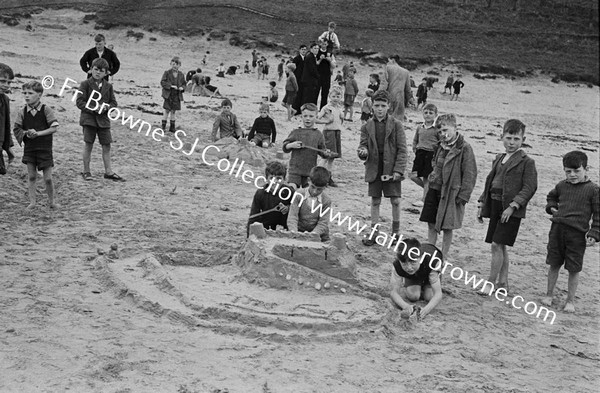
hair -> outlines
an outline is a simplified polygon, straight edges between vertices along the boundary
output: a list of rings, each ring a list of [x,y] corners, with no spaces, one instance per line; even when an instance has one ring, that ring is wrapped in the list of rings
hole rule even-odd
[[[280,176],[285,177],[287,172],[287,170],[286,166],[282,163],[278,161],[270,161],[266,163],[265,172],[265,177],[274,176]]]
[[[314,42],[311,42],[309,46],[311,49],[316,46],[320,46],[319,45],[317,42],[313,41]]]
[[[97,34],[94,39],[95,42],[99,42],[106,41],[105,36],[102,34]]]
[[[348,72],[347,70],[348,75],[352,74],[353,75],[357,73],[357,69],[354,67],[349,67]]]
[[[336,27],[336,23],[332,21],[328,23],[328,28],[332,28],[335,29]]]
[[[272,81],[270,81],[269,84],[271,87],[276,87],[276,82]]]
[[[211,81],[211,77],[209,76],[204,76],[203,79],[204,79],[204,83],[205,85],[209,85]]]
[[[400,61],[400,56],[397,54],[395,54],[389,57],[389,58],[394,60],[398,65]]]
[[[178,56],[174,56],[171,60],[171,62],[173,62],[181,66],[181,61],[179,57]]]
[[[317,187],[323,187],[327,186],[330,180],[330,172],[324,167],[320,166],[316,166],[311,169],[309,176],[311,183]]]
[[[304,44],[301,44],[299,47],[299,49],[307,48],[308,47]]]
[[[288,63],[287,66],[287,68],[291,70],[291,71],[295,71],[296,69],[296,64],[292,63]]]
[[[442,125],[449,125],[453,127],[456,127],[456,118],[454,114],[445,114],[438,116],[435,122],[435,127],[440,129]]]
[[[267,110],[265,111],[269,112],[270,111],[270,107],[268,103],[261,103],[259,106],[259,111]]]
[[[378,83],[380,82],[380,78],[378,73],[373,73],[368,76],[371,77],[377,81]]]
[[[588,162],[588,158],[585,153],[581,151],[576,150],[568,153],[563,156],[563,167],[568,168],[576,169],[580,167],[587,168]]]
[[[383,90],[378,90],[373,94],[372,99],[373,102],[378,101],[383,101],[387,103],[389,103],[389,94],[387,91]]]
[[[32,90],[37,93],[43,93],[44,89],[41,83],[37,81],[31,81],[24,84],[23,84],[22,88],[23,92],[25,90]]]
[[[335,93],[339,94],[343,96],[344,94],[343,90],[341,86],[332,86],[329,92],[329,96],[330,98],[332,94]]]
[[[406,245],[402,250],[398,250],[397,253],[396,257],[399,262],[406,262],[408,259],[408,253],[409,255],[411,249],[417,247],[415,248],[419,248],[421,247],[421,243],[415,238],[408,238],[403,240],[403,241]]]
[[[196,73],[202,73],[202,69],[198,68],[196,69]]]
[[[221,103],[221,107],[227,106],[232,107],[233,107],[231,100],[227,98],[224,98]]]
[[[422,111],[429,110],[433,110],[436,114],[438,111],[438,109],[435,104],[429,103],[422,108]]]
[[[11,67],[3,63],[0,63],[0,77],[4,77],[8,79],[14,79],[14,73]]]
[[[312,103],[306,103],[302,105],[300,109],[302,114],[305,110],[316,112],[318,112],[318,108],[316,104]]]
[[[524,135],[526,126],[520,120],[516,119],[510,119],[505,122],[502,135],[507,134],[519,134]]]
[[[368,87],[365,91],[365,95],[368,97],[372,97],[374,93],[374,90],[369,88]]]
[[[108,61],[103,58],[97,58],[93,60],[91,66],[92,68],[95,67],[99,69],[100,70],[107,70],[109,69],[109,65]]]

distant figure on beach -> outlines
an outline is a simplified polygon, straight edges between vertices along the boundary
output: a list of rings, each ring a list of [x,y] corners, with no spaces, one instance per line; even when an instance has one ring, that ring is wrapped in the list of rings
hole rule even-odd
[[[427,79],[423,77],[422,81],[418,87],[416,95],[417,99],[417,105],[416,109],[418,110],[420,105],[423,104],[423,108],[426,105],[428,92],[427,83]]]
[[[216,141],[223,138],[232,137],[238,139],[244,134],[239,123],[236,115],[231,112],[232,106],[232,102],[226,98],[221,101],[221,107],[222,111],[213,124],[212,136],[212,140]]]
[[[252,54],[251,52],[252,60],[252,71],[254,72],[255,68],[256,70],[258,59],[258,54],[256,50],[257,49],[253,49]]]
[[[435,126],[435,120],[438,114],[437,106],[431,104],[426,104],[423,108],[423,123],[418,125],[414,135],[412,147],[415,156],[410,176],[410,179],[419,186],[423,188],[423,196],[420,202],[413,203],[414,206],[422,207],[429,188],[428,176],[433,171],[432,164],[432,160],[439,144],[439,139],[438,130]]]
[[[225,76],[225,67],[223,62],[221,62],[219,66],[216,69],[217,74],[215,75],[218,77],[224,78]]]
[[[461,91],[461,88],[464,87],[464,84],[461,79],[459,74],[454,82],[452,86],[453,86],[454,92],[451,98],[451,100],[458,100],[458,97]]]
[[[162,76],[160,83],[162,88],[162,97],[164,100],[163,106],[164,112],[162,122],[162,129],[166,131],[166,125],[170,115],[170,125],[169,132],[176,133],[176,111],[181,110],[181,103],[183,100],[183,92],[185,89],[186,84],[184,75],[179,69],[181,65],[180,57],[173,57],[170,63],[171,69],[165,71]]]
[[[324,138],[326,148],[332,152],[330,157],[323,159],[322,166],[326,167],[330,172],[330,180],[327,186],[334,187],[338,187],[337,183],[333,180],[333,169],[334,159],[342,157],[341,140],[341,133],[343,117],[341,112],[343,92],[340,86],[335,86],[330,90],[329,101],[319,112],[316,123],[324,125],[322,131]]]
[[[344,86],[344,106],[343,119],[352,122],[354,109],[353,108],[355,99],[359,91],[357,83],[354,77],[356,70],[352,67],[348,72],[347,78],[346,82]]]
[[[319,50],[317,54],[319,79],[320,101],[319,108],[323,108],[327,104],[331,85],[332,72],[336,65],[335,60],[332,54],[326,51],[326,41],[319,41]]]
[[[446,90],[448,89],[449,93],[452,94],[452,88],[454,81],[454,72],[452,72],[447,78],[446,84],[445,85],[443,94],[446,94]]]
[[[285,95],[283,99],[282,104],[287,110],[287,118],[289,122],[295,111],[292,107],[294,105],[299,88],[294,71],[295,71],[296,67],[295,63],[288,63],[286,73],[287,76],[285,88]]]
[[[318,41],[326,41],[326,51],[331,54],[340,49],[340,43],[337,34],[335,33],[336,23],[334,22],[329,22],[328,26],[328,30],[324,32],[318,37]]]
[[[275,81],[270,81],[269,84],[268,92],[268,96],[267,97],[269,102],[273,102],[271,103],[277,102],[279,95],[276,86],[277,85]]]
[[[405,122],[405,106],[414,105],[414,100],[410,83],[409,71],[399,65],[400,58],[399,55],[394,55],[389,58],[388,63],[384,68],[380,89],[389,92],[390,102],[389,113],[401,122]]]
[[[369,83],[367,88],[372,90],[374,92],[378,91],[380,86],[380,79],[379,74],[375,73],[373,73],[369,75]]]
[[[294,104],[292,105],[293,111],[292,116],[296,114],[300,113],[300,109],[303,103],[302,97],[303,93],[303,87],[302,78],[304,66],[304,60],[306,56],[307,50],[307,46],[303,44],[299,46],[298,54],[294,57],[292,61],[296,67],[294,72],[298,86],[298,91],[296,95]]]
[[[80,60],[81,69],[90,77],[93,59],[102,58],[108,62],[108,69],[105,78],[108,82],[109,76],[113,76],[120,70],[120,63],[115,52],[105,46],[106,43],[105,36],[101,34],[97,34],[95,37],[95,47],[86,51]]]
[[[281,59],[280,63],[278,65],[277,69],[278,77],[278,81],[281,81],[284,73],[285,61],[285,59]]]

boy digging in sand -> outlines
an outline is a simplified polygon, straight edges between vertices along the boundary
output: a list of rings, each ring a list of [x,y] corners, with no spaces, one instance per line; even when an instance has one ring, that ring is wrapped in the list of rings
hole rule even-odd
[[[30,202],[27,209],[32,209],[36,203],[36,192],[37,170],[42,170],[48,198],[48,204],[51,209],[58,207],[54,202],[54,188],[52,177],[54,163],[52,154],[53,134],[57,131],[58,123],[53,111],[50,107],[41,103],[41,99],[44,89],[40,82],[35,81],[24,84],[22,88],[22,92],[26,103],[25,107],[17,113],[14,129],[15,136],[19,144],[24,143],[24,148],[22,162],[27,165],[29,181],[28,193]]]
[[[546,297],[542,301],[543,305],[551,306],[555,286],[561,266],[564,264],[569,273],[568,282],[568,294],[564,308],[565,312],[575,312],[574,302],[578,284],[579,273],[582,269],[583,259],[586,247],[592,246],[600,240],[600,190],[598,185],[590,181],[587,175],[587,155],[580,151],[572,151],[563,156],[563,163],[566,179],[560,182],[547,194],[547,201],[546,212],[552,215],[547,250],[546,264],[550,265],[548,273],[548,285]],[[590,229],[590,218],[592,222]]]

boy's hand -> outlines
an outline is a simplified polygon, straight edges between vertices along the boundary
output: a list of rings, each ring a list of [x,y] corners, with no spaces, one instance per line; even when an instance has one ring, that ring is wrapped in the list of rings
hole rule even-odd
[[[594,238],[588,237],[586,239],[586,246],[589,247],[594,246],[596,242],[596,240]]]
[[[508,222],[509,218],[511,217],[515,210],[515,208],[511,206],[508,207],[508,208],[504,210],[501,216],[501,223],[505,223]]]
[[[38,135],[37,131],[34,129],[29,129],[31,130],[27,130],[26,134],[29,139],[35,139]]]
[[[394,172],[393,175],[392,180],[393,182],[402,181],[404,177],[401,173],[397,172]]]
[[[467,201],[459,197],[458,196],[455,200],[455,202],[457,205],[461,205],[463,206],[467,204]]]
[[[286,145],[287,149],[301,149],[302,147],[303,146],[301,141],[296,141],[289,143]]]
[[[480,206],[479,205],[477,215],[477,219],[479,223],[483,223],[484,222],[482,216],[482,207]]]
[[[184,87],[179,87],[178,90],[183,91],[184,91]]]
[[[557,213],[558,209],[554,207],[551,207],[550,210],[552,214],[553,215]]]
[[[365,148],[359,148],[358,151],[358,157],[361,159],[367,159],[368,157],[368,150]]]
[[[280,213],[284,215],[288,213],[289,211],[289,206],[285,205],[284,205],[280,203],[281,207],[280,208]]]

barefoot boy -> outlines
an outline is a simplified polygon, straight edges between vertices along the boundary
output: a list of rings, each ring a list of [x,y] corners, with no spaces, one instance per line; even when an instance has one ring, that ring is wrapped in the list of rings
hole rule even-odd
[[[14,156],[11,150],[13,144],[11,131],[10,110],[10,101],[6,94],[10,91],[10,85],[14,76],[13,71],[7,64],[0,63],[0,175],[6,174],[6,167],[3,156],[3,150],[7,152],[9,165],[14,160]]]
[[[29,181],[28,193],[30,202],[27,209],[32,209],[36,203],[36,190],[37,170],[42,170],[50,208],[56,208],[54,201],[54,189],[52,177],[54,163],[52,154],[53,134],[57,131],[58,123],[53,111],[50,107],[41,103],[41,99],[44,89],[40,82],[35,81],[23,84],[22,91],[26,104],[22,110],[18,111],[14,127],[14,134],[20,146],[24,142],[24,148],[22,162],[27,165]]]
[[[357,152],[360,159],[365,161],[365,180],[368,184],[368,194],[371,198],[371,224],[373,229],[368,238],[363,239],[363,244],[367,246],[375,245],[377,238],[376,229],[379,224],[379,216],[382,192],[385,197],[390,199],[392,207],[392,234],[398,234],[400,225],[400,210],[401,182],[404,178],[404,172],[406,168],[407,156],[406,139],[402,123],[387,114],[389,107],[389,96],[387,91],[379,90],[372,96],[374,118],[370,119],[362,126],[359,146]],[[386,234],[383,244],[388,239]]]
[[[478,221],[482,223],[482,217],[490,218],[487,234],[485,239],[485,243],[491,243],[491,267],[488,281],[495,284],[496,288],[504,288],[508,294],[508,281],[509,259],[506,246],[513,246],[517,236],[521,220],[525,215],[527,205],[537,190],[537,173],[534,160],[528,156],[521,148],[525,138],[525,125],[517,119],[510,119],[504,125],[502,139],[506,152],[497,156],[492,164],[492,168],[486,179],[484,190],[478,201]]]
[[[93,145],[97,136],[102,148],[102,156],[105,169],[104,178],[116,181],[124,181],[121,177],[112,171],[111,164],[111,147],[112,139],[110,127],[110,120],[108,117],[108,111],[117,105],[112,85],[104,79],[109,67],[108,63],[104,58],[93,59],[91,70],[91,77],[80,84],[76,102],[77,107],[81,110],[80,120],[80,124],[83,128],[84,147],[83,154],[83,165],[84,169],[82,175],[84,180],[93,180],[90,170],[90,164]]]
[[[568,294],[564,308],[564,312],[575,312],[574,304],[579,275],[581,270],[586,246],[592,246],[600,240],[600,190],[598,185],[590,181],[587,175],[587,155],[580,151],[572,151],[563,156],[563,165],[567,180],[560,181],[547,195],[547,201],[546,212],[552,215],[547,250],[546,264],[550,265],[548,273],[548,285],[546,298],[542,300],[543,305],[551,306],[553,293],[560,267],[564,264],[569,273],[568,284]],[[592,222],[590,229],[590,219]]]
[[[394,302],[406,315],[411,316],[416,313],[417,321],[427,315],[438,305],[442,298],[442,292],[440,276],[440,271],[443,261],[442,253],[433,244],[421,243],[416,238],[409,238],[399,242],[403,246],[398,249],[393,265],[390,284],[391,288],[390,297]],[[421,300],[428,302],[422,309],[410,303]]]

